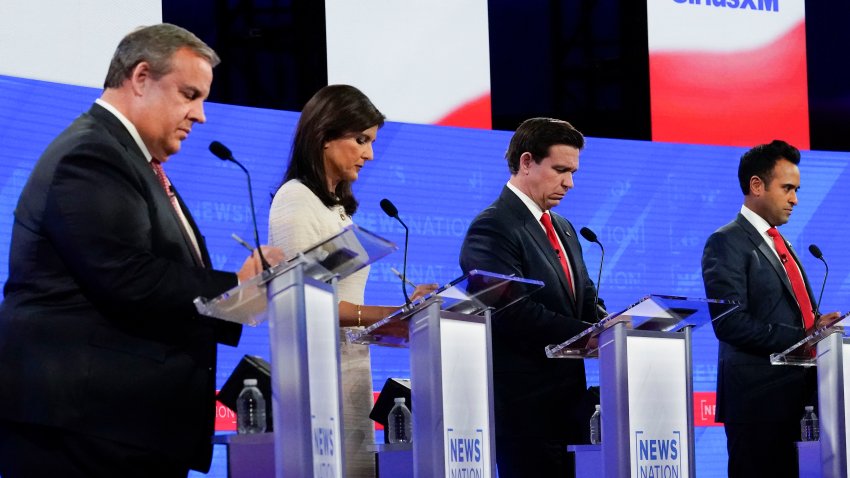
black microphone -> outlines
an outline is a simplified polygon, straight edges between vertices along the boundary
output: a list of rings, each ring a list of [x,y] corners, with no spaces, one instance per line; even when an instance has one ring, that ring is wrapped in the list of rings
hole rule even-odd
[[[406,268],[408,244],[409,230],[405,223],[400,218],[398,214],[398,210],[389,199],[384,198],[380,202],[380,206],[385,213],[390,217],[395,219],[405,228],[405,238],[403,256],[403,267],[401,284],[404,297],[408,306],[411,302],[411,301],[406,290],[405,279],[406,281]]]
[[[593,231],[586,227],[582,227],[580,230],[580,234],[588,241],[599,245],[601,252],[601,257],[596,288],[595,304],[597,312],[600,310],[599,303],[599,291],[601,284],[601,276],[604,260],[604,248],[597,236]],[[607,311],[601,310],[607,314]]]
[[[824,263],[826,269],[821,291],[815,308],[816,313],[820,315],[819,305],[820,305],[824,291],[829,269],[828,270],[828,265],[824,258],[822,253],[818,246],[811,244],[808,249],[811,254],[816,258],[820,260]]]
[[[266,260],[261,249],[256,218],[255,208],[253,199],[252,184],[249,172],[243,165],[234,158],[232,153],[229,148],[217,141],[212,141],[209,146],[209,151],[222,160],[231,162],[237,165],[245,172],[247,179],[250,204],[252,215],[254,236],[256,249],[264,270],[270,269],[270,265]]]

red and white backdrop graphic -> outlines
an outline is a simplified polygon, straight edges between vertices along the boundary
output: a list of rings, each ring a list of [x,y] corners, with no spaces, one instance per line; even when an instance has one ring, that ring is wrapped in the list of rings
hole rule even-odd
[[[326,14],[328,82],[351,84],[361,89],[391,121],[482,128],[491,129],[490,69],[487,0],[471,0],[390,1],[382,0],[325,0]]]
[[[809,128],[806,63],[805,0],[647,0],[652,132],[653,141],[745,146],[768,142],[776,138],[783,139],[802,149],[809,149]]]

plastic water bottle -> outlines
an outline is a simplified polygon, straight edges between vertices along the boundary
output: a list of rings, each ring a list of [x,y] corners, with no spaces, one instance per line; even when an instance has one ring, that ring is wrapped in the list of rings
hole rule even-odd
[[[801,422],[801,441],[819,441],[819,420],[813,410],[814,406],[805,406],[805,412]]]
[[[243,383],[244,387],[237,399],[237,429],[239,434],[252,434],[265,432],[266,428],[266,406],[264,398],[261,392],[257,387],[257,379],[245,379]]]
[[[601,407],[598,403],[595,407],[595,411],[590,419],[590,440],[591,444],[601,444],[602,440],[601,432]]]
[[[389,439],[389,443],[411,443],[413,438],[412,431],[412,418],[410,410],[405,406],[405,397],[398,397],[393,400],[395,404],[391,410],[388,417]]]

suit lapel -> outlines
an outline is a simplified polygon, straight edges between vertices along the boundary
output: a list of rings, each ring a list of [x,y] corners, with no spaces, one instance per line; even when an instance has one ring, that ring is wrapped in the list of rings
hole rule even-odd
[[[582,274],[579,274],[579,270],[577,258],[581,258],[581,253],[579,249],[579,245],[576,237],[567,230],[566,225],[566,219],[551,212],[555,229],[566,251],[569,262],[572,267],[572,274],[573,286],[575,290],[575,299],[574,301],[577,314],[580,318],[580,306],[583,302],[583,296],[584,286]]]
[[[174,221],[174,225],[182,236],[187,252],[192,259],[195,266],[206,267],[200,261],[209,262],[205,247],[202,246],[201,237],[194,222],[185,205],[177,194],[175,188],[174,191],[183,212],[194,231],[195,236],[199,242],[199,248],[204,258],[198,258],[188,234],[179,216],[172,206],[169,197],[163,189],[143,153],[136,142],[118,118],[99,104],[94,103],[88,113],[103,125],[109,132],[125,149],[126,154],[133,159],[129,162],[139,169],[141,177],[145,178],[149,188],[154,191],[153,196],[158,208],[166,208],[170,213]]]
[[[784,285],[787,292],[793,297],[795,297],[791,284],[784,267],[774,251],[767,243],[763,237],[748,220],[739,214],[736,221],[741,228],[747,233],[749,238],[757,248],[762,255],[770,264]]]
[[[576,307],[572,295],[569,290],[564,273],[559,260],[556,255],[542,226],[537,218],[534,218],[523,202],[517,197],[515,193],[505,186],[500,197],[523,225],[523,228],[532,239],[537,249],[538,254],[545,257],[551,268],[555,271],[560,283],[561,288],[567,301],[575,311]],[[564,235],[560,237],[568,250],[567,242],[563,240]],[[559,230],[556,225],[556,232]]]
[[[184,215],[191,228],[198,245],[198,249],[202,256],[201,259],[202,263],[196,265],[201,267],[212,268],[211,260],[202,235],[188,208],[176,188],[172,184],[172,188]],[[175,217],[180,224],[180,228],[184,233],[184,238],[193,258],[197,262],[198,258],[194,251],[194,247],[188,234],[182,226],[182,222],[177,216],[175,211]]]

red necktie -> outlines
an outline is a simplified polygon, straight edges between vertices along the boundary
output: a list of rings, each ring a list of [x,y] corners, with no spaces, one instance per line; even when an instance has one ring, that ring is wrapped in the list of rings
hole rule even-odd
[[[158,181],[168,197],[179,219],[184,233],[199,261],[203,265],[203,260],[197,245],[194,239],[194,233],[188,228],[188,223],[171,186],[171,183],[164,171],[160,161],[156,159],[151,159],[150,164],[157,177]]]
[[[767,232],[774,242],[776,250],[785,269],[798,303],[802,311],[802,315],[805,328],[808,330],[812,328],[814,324],[814,316],[810,298],[804,283],[801,272],[796,262],[787,247],[784,240],[775,227],[771,227]]]
[[[154,171],[161,186],[171,201],[172,206],[179,215],[183,213],[182,212],[175,194],[173,193],[170,181],[166,175],[160,161],[156,159],[151,159],[150,164]]]
[[[572,280],[569,268],[566,259],[566,254],[562,251],[558,238],[554,229],[550,215],[544,212],[540,220],[544,227],[550,243],[557,254],[565,275],[569,289],[571,295],[574,294]]]

